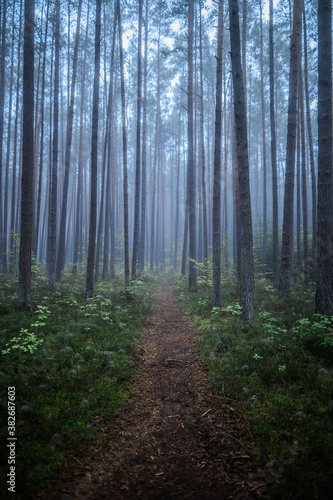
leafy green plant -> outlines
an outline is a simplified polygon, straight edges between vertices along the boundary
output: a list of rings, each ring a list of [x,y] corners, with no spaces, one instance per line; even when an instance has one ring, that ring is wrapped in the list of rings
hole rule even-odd
[[[18,336],[12,338],[9,342],[5,344],[7,348],[2,350],[2,354],[6,355],[16,351],[33,354],[43,342],[43,339],[38,339],[37,335],[33,332],[29,332],[28,329],[21,328],[21,330]]]

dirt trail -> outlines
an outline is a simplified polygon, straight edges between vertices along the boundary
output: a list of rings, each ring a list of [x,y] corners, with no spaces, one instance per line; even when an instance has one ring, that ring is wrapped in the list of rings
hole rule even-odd
[[[156,499],[198,499],[207,500],[235,498],[241,499],[250,498],[245,492],[245,485],[249,472],[249,457],[240,444],[241,436],[237,435],[228,422],[236,417],[225,408],[221,408],[210,394],[209,383],[203,367],[198,358],[195,337],[196,333],[182,317],[165,278],[156,294],[153,313],[148,327],[139,344],[140,362],[136,387],[118,422],[106,449],[101,450],[101,459],[87,464],[84,476],[63,487],[59,497],[63,500],[73,498],[147,500]]]

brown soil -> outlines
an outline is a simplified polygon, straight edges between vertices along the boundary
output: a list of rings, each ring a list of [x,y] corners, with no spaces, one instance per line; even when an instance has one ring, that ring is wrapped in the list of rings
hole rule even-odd
[[[138,346],[140,357],[137,383],[117,422],[98,452],[98,459],[92,459],[83,464],[80,473],[60,485],[61,492],[54,494],[63,500],[74,498],[146,500],[159,499],[238,499],[253,498],[245,491],[250,471],[250,457],[242,445],[242,431],[233,424],[237,418],[229,406],[219,404],[210,393],[209,383],[205,370],[199,361],[195,339],[196,331],[184,320],[171,292],[170,286],[164,279],[156,294],[153,313],[149,325]]]

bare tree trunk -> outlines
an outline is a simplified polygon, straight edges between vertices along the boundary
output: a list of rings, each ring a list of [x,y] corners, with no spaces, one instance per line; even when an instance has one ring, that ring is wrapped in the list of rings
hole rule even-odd
[[[300,40],[302,5],[302,0],[294,0],[293,21],[293,26],[290,49],[290,64],[289,87],[288,121],[287,142],[286,172],[285,175],[285,190],[283,220],[283,227],[281,257],[281,271],[279,287],[279,294],[289,300],[292,269],[293,232],[294,194],[295,160],[296,130],[297,99],[298,89],[298,81],[300,50]]]
[[[86,298],[92,297],[93,293],[94,264],[95,256],[96,223],[97,213],[97,172],[98,150],[98,119],[99,97],[100,54],[101,24],[101,6],[102,0],[96,0],[96,17],[95,40],[95,60],[94,75],[93,98],[92,125],[91,148],[91,177],[90,200],[89,242],[88,250],[86,276],[86,285],[85,294]]]
[[[312,272],[316,270],[317,254],[317,201],[316,196],[317,186],[314,157],[311,118],[308,81],[308,71],[307,30],[305,8],[303,10],[303,22],[304,30],[303,28],[304,52],[304,82],[305,92],[306,114],[310,160],[311,183],[312,205]]]
[[[136,279],[138,248],[140,238],[139,237],[140,206],[140,182],[141,148],[141,117],[142,83],[142,54],[141,56],[142,48],[142,8],[143,0],[139,0],[138,38],[138,64],[137,97],[137,106],[136,129],[136,156],[135,179],[135,196],[134,219],[133,252],[132,250],[132,271],[131,278],[133,282]]]
[[[141,275],[144,270],[146,223],[146,200],[147,182],[146,178],[147,160],[147,97],[148,75],[148,14],[149,0],[146,0],[145,19],[145,47],[144,70],[143,69],[144,77],[143,115],[142,136],[142,169],[141,192],[141,225],[140,234],[139,257],[139,268]]]
[[[0,270],[2,269],[2,265],[3,261],[2,256],[5,249],[5,244],[3,234],[3,216],[2,212],[3,200],[2,172],[3,168],[3,150],[2,145],[3,141],[4,121],[4,108],[5,86],[5,72],[6,40],[6,22],[7,4],[6,0],[3,0],[2,5],[2,13],[1,10],[1,5],[0,8],[1,38],[0,65],[0,213],[1,211],[0,218]],[[2,15],[2,23],[1,20],[1,13]]]
[[[15,202],[17,194],[16,189],[17,173],[16,175],[17,148],[18,126],[20,111],[19,101],[20,81],[21,53],[22,25],[22,16],[23,0],[20,0],[20,11],[19,34],[17,49],[17,58],[18,62],[17,69],[16,92],[15,109],[16,107],[15,116],[14,133],[13,146],[12,181],[11,208],[10,227],[11,231],[10,240],[10,258],[9,271],[13,273],[16,266],[16,255],[15,232],[16,227],[15,224]]]
[[[15,25],[14,20],[15,6],[15,2],[13,2],[13,13],[12,34],[11,55],[10,80],[9,89],[8,122],[7,127],[7,137],[5,171],[4,199],[3,214],[3,250],[2,259],[3,257],[2,269],[7,273],[7,266],[8,258],[7,260],[8,234],[8,206],[9,184],[9,160],[11,148],[11,120],[12,116],[13,94],[14,66],[14,29]]]
[[[180,187],[180,158],[181,136],[181,109],[179,115],[178,135],[177,158],[177,162],[176,195],[176,201],[175,224],[175,231],[174,256],[173,269],[176,274],[177,268],[178,246],[178,242],[179,220],[179,209]]]
[[[49,256],[48,260],[49,280],[49,286],[50,290],[54,290],[56,286],[56,247],[57,225],[57,187],[58,165],[59,126],[59,89],[60,45],[60,0],[56,0],[55,9],[55,32],[54,36],[55,44],[55,58],[54,81],[54,100],[53,123],[53,139],[52,162],[51,187],[51,193],[49,217]]]
[[[317,280],[315,304],[316,313],[328,315],[333,315],[333,297],[332,240],[333,187],[332,170],[333,163],[332,146],[332,34],[331,29],[332,7],[331,0],[319,0],[318,5],[318,193],[317,249]]]
[[[188,190],[189,198],[188,202],[189,212],[189,289],[196,289],[197,283],[197,274],[195,265],[196,257],[196,179],[195,170],[194,149],[193,138],[194,140],[193,117],[193,41],[194,19],[194,0],[189,0],[188,17],[188,181]]]
[[[128,191],[127,158],[127,142],[126,119],[125,87],[124,78],[124,68],[123,53],[122,36],[121,21],[120,0],[117,0],[117,4],[119,35],[120,70],[121,80],[121,90],[122,112],[122,128],[123,150],[123,186],[124,196],[123,194],[124,202],[124,262],[125,284],[125,290],[128,289],[130,283],[129,254],[129,239],[128,216]]]
[[[303,227],[303,254],[304,276],[304,286],[307,287],[309,275],[308,270],[308,225],[307,202],[307,179],[306,164],[305,141],[305,129],[304,106],[303,78],[302,73],[301,62],[300,60],[299,79],[299,96],[300,116],[301,138],[301,143],[300,147],[301,153],[301,174],[302,196]]]
[[[247,133],[247,127],[244,86],[240,52],[240,41],[238,7],[238,0],[229,0],[230,30],[232,72],[234,91],[234,100],[237,146],[239,198],[240,225],[241,261],[240,286],[240,304],[242,308],[242,317],[244,321],[248,321],[252,318],[253,312],[253,247],[252,226],[251,205],[249,179],[249,167]]]
[[[207,263],[208,255],[208,236],[207,217],[206,174],[205,149],[204,132],[204,109],[203,86],[203,66],[202,33],[202,16],[200,11],[200,156],[199,160],[201,165],[201,176],[202,198],[202,206],[203,240],[203,259],[205,263]]]
[[[21,229],[20,244],[19,267],[19,285],[18,296],[20,303],[24,304],[30,301],[31,291],[31,258],[32,244],[33,222],[33,187],[34,131],[34,22],[34,0],[25,0],[24,46],[23,83],[23,128],[21,194]]]
[[[79,0],[75,38],[73,61],[73,70],[70,95],[70,99],[67,114],[66,147],[65,154],[65,165],[64,180],[62,198],[58,245],[57,264],[57,278],[60,279],[61,273],[64,267],[65,261],[65,233],[67,225],[67,206],[68,194],[69,180],[70,162],[72,141],[74,106],[75,88],[76,84],[77,66],[79,42],[81,17],[82,0]]]
[[[267,255],[267,242],[268,238],[267,215],[267,168],[266,145],[266,129],[265,106],[264,79],[263,51],[263,30],[262,7],[262,0],[260,0],[260,69],[261,91],[261,103],[262,125],[262,148],[263,170],[263,257],[262,255],[263,273],[264,277],[266,277]]]
[[[269,54],[270,68],[269,72],[270,80],[270,119],[271,141],[271,154],[272,176],[272,188],[273,210],[273,283],[275,288],[277,288],[279,284],[279,246],[278,223],[278,197],[277,174],[277,163],[276,140],[275,111],[275,106],[274,102],[275,96],[274,61],[273,23],[273,0],[269,0]]]
[[[87,58],[88,35],[89,23],[89,1],[88,3],[87,16],[84,49],[84,53],[82,73],[80,108],[80,115],[79,126],[80,130],[79,135],[79,147],[78,170],[76,201],[76,216],[75,229],[72,273],[77,274],[77,266],[79,249],[80,231],[82,234],[82,222],[83,218],[82,209],[83,183],[83,140],[84,142],[83,133],[84,127],[83,123],[84,113],[85,91],[86,60]]]
[[[213,303],[214,307],[221,307],[222,303],[221,290],[221,154],[222,132],[222,87],[223,77],[222,72],[223,62],[222,58],[223,52],[223,8],[224,4],[223,0],[219,0],[218,29],[217,54],[216,85],[215,131],[214,152],[214,171],[213,194]]]

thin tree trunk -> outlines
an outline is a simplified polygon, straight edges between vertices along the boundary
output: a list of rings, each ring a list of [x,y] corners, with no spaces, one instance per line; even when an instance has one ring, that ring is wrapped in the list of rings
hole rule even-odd
[[[5,272],[7,271],[7,261],[8,223],[8,209],[9,179],[9,166],[10,160],[9,160],[11,148],[11,126],[13,93],[14,67],[14,29],[15,25],[14,20],[15,6],[15,2],[13,2],[13,17],[12,34],[11,55],[10,81],[9,90],[8,120],[7,131],[7,137],[5,171],[4,199],[3,216],[4,216],[3,223],[3,262],[2,267]]]
[[[317,186],[314,157],[313,142],[309,96],[308,75],[307,29],[306,20],[305,8],[303,8],[303,20],[304,60],[304,82],[305,92],[306,114],[308,139],[310,158],[311,185],[312,203],[312,272],[316,270],[317,254],[317,201],[316,196]]]
[[[274,102],[275,96],[274,60],[273,24],[273,0],[269,0],[269,55],[270,67],[269,71],[270,83],[270,120],[271,142],[271,154],[272,176],[273,223],[273,283],[275,288],[278,288],[279,282],[279,245],[278,222],[278,197],[277,164],[276,137],[275,112],[275,106]]]
[[[42,73],[41,103],[40,118],[41,125],[40,134],[40,147],[39,170],[39,178],[37,199],[36,214],[35,234],[34,239],[34,252],[37,258],[38,246],[39,235],[40,217],[41,199],[42,191],[43,169],[44,159],[44,120],[45,98],[45,84],[46,62],[46,54],[48,30],[49,14],[49,9],[50,1],[47,2],[46,21],[43,52]]]
[[[120,63],[121,87],[122,117],[122,128],[123,150],[123,186],[124,196],[123,194],[124,202],[124,261],[125,283],[125,290],[128,289],[130,282],[129,255],[129,240],[128,217],[128,193],[127,158],[127,142],[126,119],[125,87],[124,78],[124,68],[123,53],[122,36],[121,21],[120,0],[117,0],[118,23],[119,31],[119,41]]]
[[[114,108],[113,97],[114,61],[115,41],[117,17],[115,13],[114,20],[111,54],[110,77],[109,92],[107,110],[105,133],[102,164],[102,173],[100,211],[97,235],[95,263],[95,281],[99,280],[99,267],[101,254],[102,240],[103,218],[104,220],[104,226],[106,229],[104,232],[104,247],[108,247],[109,225],[109,215],[108,217],[110,197],[109,194],[111,159],[111,151],[113,148],[112,136],[113,126],[113,112]]]
[[[214,154],[214,171],[213,194],[213,303],[214,307],[221,307],[222,303],[221,290],[221,154],[222,132],[222,91],[223,73],[222,75],[223,62],[222,58],[223,52],[223,8],[224,4],[223,0],[219,0],[218,29],[217,54],[216,85],[215,131]]]
[[[57,225],[57,187],[58,165],[59,124],[59,88],[60,44],[60,0],[56,0],[55,9],[55,32],[54,36],[55,44],[55,58],[54,81],[54,100],[53,123],[53,139],[52,162],[51,189],[51,194],[49,218],[49,257],[48,261],[49,279],[49,286],[50,290],[54,290],[56,286],[56,247]]]
[[[203,239],[203,259],[205,264],[207,264],[208,254],[208,238],[207,215],[206,176],[205,150],[204,131],[204,113],[203,80],[203,61],[202,38],[202,21],[201,8],[200,11],[200,155],[201,175],[202,197],[202,205]]]
[[[148,14],[149,0],[146,0],[145,19],[145,50],[144,67],[143,71],[144,75],[144,81],[143,114],[142,137],[142,169],[141,192],[141,225],[140,234],[139,257],[139,270],[142,275],[144,268],[146,221],[146,200],[147,182],[146,178],[147,160],[147,98],[148,76]]]
[[[74,105],[75,89],[76,85],[77,67],[78,54],[80,31],[81,16],[82,0],[79,0],[75,38],[73,61],[73,70],[69,105],[67,113],[67,122],[65,154],[65,165],[64,180],[62,196],[61,211],[59,231],[58,249],[57,258],[57,267],[56,271],[58,280],[60,279],[61,273],[64,267],[65,261],[65,248],[66,238],[65,234],[67,225],[67,206],[69,182],[70,163],[72,140],[73,127]]]
[[[5,69],[6,61],[5,63],[6,51],[6,18],[7,4],[6,0],[3,0],[2,5],[2,13],[0,8],[1,37],[0,66],[0,213],[0,270],[2,269],[2,265],[3,261],[2,256],[5,250],[4,246],[3,229],[3,216],[2,212],[3,200],[3,188],[2,184],[3,172],[2,174],[3,166],[3,150],[2,145],[3,141],[4,121],[4,108],[5,86]],[[2,15],[2,23],[1,20],[1,13]]]
[[[16,92],[15,109],[16,107],[15,116],[13,148],[12,180],[11,208],[10,229],[11,229],[10,240],[10,260],[9,271],[12,273],[16,267],[16,241],[15,232],[16,228],[15,223],[15,204],[16,196],[18,197],[16,191],[17,173],[16,175],[17,148],[18,126],[20,111],[19,101],[20,81],[21,53],[22,25],[22,16],[23,0],[20,0],[20,11],[19,34],[17,49],[17,58],[18,62],[17,69]]]
[[[79,147],[78,170],[77,188],[76,207],[76,217],[75,230],[72,273],[77,274],[77,266],[79,249],[80,231],[82,234],[82,222],[83,218],[82,213],[83,180],[83,164],[84,160],[83,155],[83,147],[84,139],[83,135],[84,129],[84,113],[85,91],[85,85],[86,65],[88,41],[89,19],[89,1],[88,3],[84,51],[81,89],[80,110],[80,117],[79,126],[80,130],[79,135]]]
[[[302,196],[303,227],[303,254],[304,276],[304,286],[307,287],[309,275],[308,270],[308,225],[307,202],[307,179],[306,164],[305,141],[305,127],[304,104],[303,80],[301,66],[301,62],[300,60],[299,79],[299,97],[300,115],[301,137],[301,174]]]
[[[262,7],[262,0],[260,0],[260,69],[261,91],[261,103],[262,125],[262,143],[263,175],[263,257],[262,255],[263,273],[264,277],[266,277],[267,255],[267,242],[268,238],[267,215],[267,168],[266,145],[266,129],[265,106],[264,79],[263,51],[263,30]]]
[[[102,0],[96,0],[96,17],[95,40],[95,60],[94,75],[93,98],[92,125],[91,148],[91,172],[90,207],[89,234],[89,239],[86,274],[86,285],[85,294],[86,298],[92,297],[93,293],[94,264],[95,256],[96,223],[97,213],[97,173],[98,151],[98,119],[99,97],[100,54],[101,30],[101,6]]]
[[[33,176],[34,142],[34,37],[34,0],[25,0],[24,46],[23,81],[23,121],[22,162],[21,193],[21,231],[20,244],[19,267],[19,285],[18,296],[20,303],[24,304],[30,301],[31,293],[31,258],[32,244],[33,222]]]
[[[178,137],[177,158],[177,162],[176,195],[176,203],[175,224],[175,228],[174,259],[173,268],[175,273],[177,272],[177,268],[178,246],[178,242],[179,220],[179,209],[180,187],[180,160],[181,138],[181,108],[179,114]]]
[[[137,88],[137,106],[136,129],[136,154],[135,177],[135,195],[134,218],[133,250],[132,253],[132,269],[131,278],[133,282],[136,278],[138,249],[140,239],[139,234],[140,208],[140,176],[141,154],[141,117],[142,83],[142,54],[141,56],[142,48],[142,8],[143,0],[139,0],[138,38],[138,65]]]
[[[196,289],[197,283],[196,260],[196,178],[195,171],[194,150],[193,107],[193,42],[194,20],[194,0],[189,0],[188,17],[188,180],[188,192],[189,198],[188,202],[189,212],[189,288],[192,290]]]

